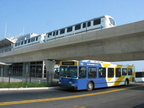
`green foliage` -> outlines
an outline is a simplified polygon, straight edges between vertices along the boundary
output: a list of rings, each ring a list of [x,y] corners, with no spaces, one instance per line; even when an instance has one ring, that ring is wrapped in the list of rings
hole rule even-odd
[[[32,83],[28,82],[29,83],[23,82],[13,82],[9,84],[9,83],[4,82],[0,82],[0,88],[19,88],[24,87],[22,88],[31,87],[52,87],[57,86],[59,85],[55,82],[48,83],[44,82],[30,82]]]

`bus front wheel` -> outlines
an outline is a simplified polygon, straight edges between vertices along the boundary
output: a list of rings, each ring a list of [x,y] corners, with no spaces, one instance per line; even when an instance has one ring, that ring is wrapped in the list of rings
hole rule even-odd
[[[89,82],[87,86],[87,90],[90,91],[92,91],[94,87],[93,83],[91,82]]]

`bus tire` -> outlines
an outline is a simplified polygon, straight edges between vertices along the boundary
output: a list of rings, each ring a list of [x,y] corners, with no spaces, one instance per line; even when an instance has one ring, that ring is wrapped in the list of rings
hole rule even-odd
[[[90,91],[92,91],[94,88],[94,86],[92,82],[89,82],[87,86],[87,90]]]
[[[124,85],[127,86],[129,85],[129,81],[130,80],[126,79]]]

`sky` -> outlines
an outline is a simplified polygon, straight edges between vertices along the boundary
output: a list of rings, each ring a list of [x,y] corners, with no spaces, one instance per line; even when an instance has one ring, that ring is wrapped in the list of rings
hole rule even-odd
[[[144,0],[0,0],[0,40],[6,37],[10,38],[10,37],[19,35],[23,33],[25,34],[29,33],[33,33],[40,34],[44,33],[57,29],[71,25],[84,21],[97,17],[104,15],[108,15],[112,16],[115,20],[117,26],[135,22],[142,20],[144,20]],[[144,66],[139,67],[141,66],[140,65],[144,64],[144,61],[140,61],[130,62],[128,60],[128,63],[132,64],[132,63],[136,64],[140,64],[139,65],[136,66],[138,71],[144,71]]]

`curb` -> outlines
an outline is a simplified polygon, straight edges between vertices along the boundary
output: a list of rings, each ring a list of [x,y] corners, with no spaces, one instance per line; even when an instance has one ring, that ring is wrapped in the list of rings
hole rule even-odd
[[[144,83],[137,83],[135,84],[144,85]]]
[[[31,88],[0,88],[0,91],[14,91],[27,90],[50,90],[58,88],[59,87],[35,87]]]
[[[135,83],[130,83],[132,84],[143,85],[144,85],[144,82],[133,82]]]

